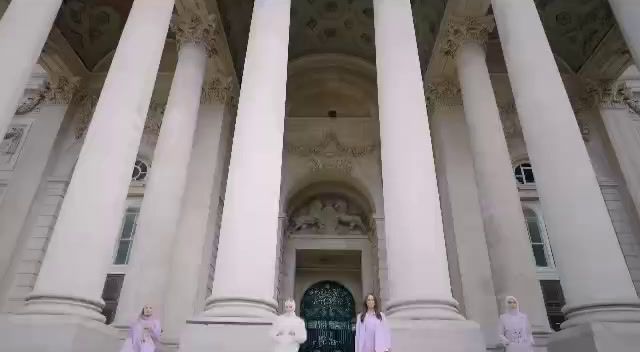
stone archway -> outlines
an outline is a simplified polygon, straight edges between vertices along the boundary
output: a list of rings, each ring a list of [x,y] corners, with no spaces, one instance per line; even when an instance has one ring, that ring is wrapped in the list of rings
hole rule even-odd
[[[307,341],[301,348],[300,352],[353,352],[355,347],[355,332],[353,328],[353,321],[356,315],[356,309],[354,297],[349,290],[339,283],[334,281],[320,281],[308,288],[303,295],[300,306],[301,316],[305,321],[308,336]]]

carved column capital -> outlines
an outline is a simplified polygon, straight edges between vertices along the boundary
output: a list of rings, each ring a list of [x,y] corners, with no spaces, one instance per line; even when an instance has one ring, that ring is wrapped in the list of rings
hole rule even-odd
[[[175,17],[171,24],[171,28],[175,31],[178,45],[178,50],[186,43],[195,43],[204,46],[209,57],[219,54],[215,43],[219,24],[218,18],[214,14],[204,15],[192,11],[188,11]]]
[[[432,82],[427,85],[427,103],[430,108],[441,107],[445,107],[462,106],[462,99],[461,90],[458,84],[450,80],[445,79]]]
[[[495,24],[493,17],[494,16],[468,17],[452,17],[448,23],[447,34],[447,39],[441,49],[443,54],[450,57],[455,57],[459,48],[461,47],[463,43],[469,41],[476,42],[484,46],[488,39],[489,34],[493,31]]]

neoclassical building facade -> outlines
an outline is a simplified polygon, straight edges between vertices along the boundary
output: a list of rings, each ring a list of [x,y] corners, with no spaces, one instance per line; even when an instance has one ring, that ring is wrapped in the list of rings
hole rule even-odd
[[[633,352],[640,343],[640,71],[640,2],[631,0],[0,0],[0,132],[5,136],[0,145],[0,350],[15,352],[118,352],[129,326],[146,303],[162,323],[161,351],[202,352],[255,352],[269,350],[269,327],[285,298],[294,298],[310,336],[301,352],[352,352],[355,317],[367,292],[379,296],[391,327],[394,352],[425,350],[453,352],[501,351],[496,326],[506,296],[515,295],[531,321],[537,352]]]

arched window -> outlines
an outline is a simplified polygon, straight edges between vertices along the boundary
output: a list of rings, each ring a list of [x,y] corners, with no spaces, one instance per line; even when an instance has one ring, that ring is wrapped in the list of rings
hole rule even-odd
[[[147,163],[141,159],[137,159],[135,162],[134,167],[132,173],[132,181],[144,181],[149,171],[149,167]]]
[[[535,184],[535,180],[531,164],[527,161],[516,165],[514,169],[514,175],[518,183],[522,185],[528,185]]]
[[[526,223],[529,235],[536,266],[542,268],[546,268],[552,266],[551,258],[549,254],[548,241],[545,234],[544,229],[536,212],[530,208],[524,207],[523,210]]]

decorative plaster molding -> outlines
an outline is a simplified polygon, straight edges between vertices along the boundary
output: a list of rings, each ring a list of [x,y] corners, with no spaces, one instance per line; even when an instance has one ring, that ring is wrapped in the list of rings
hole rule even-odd
[[[634,96],[630,89],[624,81],[605,80],[595,81],[589,80],[586,84],[586,94],[584,99],[591,107],[596,106],[602,109],[628,109],[640,115],[640,103]]]
[[[218,35],[219,20],[216,15],[211,14],[205,16],[190,10],[188,11],[175,17],[171,24],[172,29],[175,31],[178,45],[178,50],[186,43],[195,43],[204,46],[209,57],[219,54],[216,44],[216,38]]]
[[[441,50],[444,56],[455,57],[459,48],[461,47],[464,42],[469,41],[476,42],[484,46],[488,39],[489,35],[493,30],[495,26],[495,22],[493,16],[488,16],[472,17],[469,16],[465,17],[452,17],[447,27],[447,39],[443,44]]]
[[[203,86],[201,96],[201,104],[232,104],[232,101],[237,100],[233,83],[233,78],[230,76],[215,75],[213,78],[207,79]]]
[[[15,115],[24,115],[36,110],[45,98],[43,91],[35,91],[29,93],[25,95],[16,110]]]
[[[45,103],[49,104],[62,105],[67,105],[71,103],[74,95],[78,90],[78,84],[77,80],[74,80],[64,76],[60,76],[50,81],[47,87],[44,92],[44,99]]]
[[[426,88],[427,90],[427,103],[429,108],[440,107],[445,107],[462,106],[462,96],[460,87],[454,82],[450,80],[439,80],[428,84]]]

